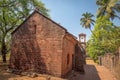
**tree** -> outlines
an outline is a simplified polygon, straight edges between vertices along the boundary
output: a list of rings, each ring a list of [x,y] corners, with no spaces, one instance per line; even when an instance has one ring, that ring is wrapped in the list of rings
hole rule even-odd
[[[82,16],[83,16],[80,20],[81,23],[79,24],[83,25],[81,26],[87,29],[89,28],[90,30],[93,34],[95,37],[95,35],[92,31],[91,27],[91,23],[93,26],[95,21],[91,18],[93,18],[95,16],[90,13],[86,12],[87,13],[83,13]]]
[[[103,16],[107,15],[108,19],[111,18],[112,20],[116,17],[120,19],[120,16],[117,15],[117,12],[120,12],[120,0],[97,0],[96,3],[99,7],[97,13],[97,17]]]
[[[91,37],[87,44],[87,51],[92,59],[95,61],[99,58],[97,57],[103,55],[106,53],[113,53],[117,50],[120,45],[120,41],[119,36],[120,38],[120,33],[119,33],[120,31],[120,27],[114,27],[114,26],[112,22],[108,20],[106,16],[102,17],[97,18],[95,26],[93,31],[96,35],[96,37],[91,36]]]
[[[49,17],[48,13],[48,9],[46,9],[44,5],[41,1],[37,0],[0,0],[0,45],[1,43],[0,48],[1,48],[0,50],[2,54],[3,62],[6,62],[6,55],[10,50],[10,45],[11,37],[10,33],[26,18],[32,11],[36,9],[38,10],[45,15]]]
[[[90,57],[95,61],[99,60],[98,59],[98,56],[104,55],[106,53],[112,53],[116,52],[116,51],[120,45],[120,38],[119,40],[120,34],[120,27],[115,26],[113,22],[109,19],[113,19],[112,20],[116,17],[120,19],[119,15],[118,17],[118,12],[120,12],[120,0],[97,0],[96,3],[99,7],[97,13],[97,17],[95,23],[95,27],[94,25],[93,33],[95,34],[95,38],[93,34],[92,34],[90,39],[87,43],[87,51]]]

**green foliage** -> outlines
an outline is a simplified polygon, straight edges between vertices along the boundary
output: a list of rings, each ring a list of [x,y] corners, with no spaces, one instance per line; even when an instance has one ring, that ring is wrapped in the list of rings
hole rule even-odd
[[[108,20],[106,16],[101,17],[97,18],[95,26],[93,32],[95,33],[96,37],[93,36],[93,34],[87,44],[87,50],[91,58],[92,58],[96,61],[98,58],[98,56],[104,55],[106,53],[114,53],[120,45],[120,38],[119,40],[120,36],[120,32],[119,34],[120,30],[120,27],[114,27],[113,23]]]
[[[91,27],[92,24],[93,26],[95,22],[93,18],[95,16],[93,14],[86,12],[87,13],[83,13],[82,16],[83,16],[80,20],[80,25],[83,25],[81,26],[87,29],[91,29],[90,30],[94,36],[96,35],[92,32]]]
[[[91,23],[93,26],[95,21],[91,18],[93,18],[95,16],[90,13],[86,12],[87,13],[83,13],[82,16],[83,16],[80,20],[81,23],[79,24],[83,25],[81,26],[87,29],[88,27],[90,30],[91,26]]]
[[[110,19],[114,19],[116,17],[120,19],[120,18],[117,14],[119,11],[120,13],[120,0],[96,0],[96,4],[98,5],[97,18],[95,22],[94,30],[92,31],[94,34],[94,35],[92,34],[90,39],[87,43],[87,52],[91,58],[95,61],[97,61],[98,57],[99,56],[104,55],[106,53],[112,53],[116,52],[116,51],[120,45],[120,27],[114,25],[113,21],[112,23]]]
[[[97,17],[106,16],[109,18],[107,19],[111,18],[112,20],[116,17],[120,19],[120,15],[119,17],[116,12],[120,12],[120,0],[97,0],[96,3],[99,7],[97,13]]]

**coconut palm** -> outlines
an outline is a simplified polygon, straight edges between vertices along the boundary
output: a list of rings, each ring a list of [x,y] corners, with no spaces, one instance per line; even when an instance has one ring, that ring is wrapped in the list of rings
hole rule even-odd
[[[97,13],[97,17],[104,16],[105,15],[109,18],[107,19],[111,18],[112,20],[116,17],[120,19],[120,18],[117,14],[117,12],[120,12],[120,0],[97,0],[96,3],[99,7]]]
[[[93,14],[86,12],[87,13],[83,13],[82,16],[84,16],[80,19],[80,23],[82,26],[83,27],[87,29],[91,29],[89,30],[93,33],[94,37],[96,35],[92,32],[91,25],[94,25],[94,21],[95,22],[92,18],[95,16]]]

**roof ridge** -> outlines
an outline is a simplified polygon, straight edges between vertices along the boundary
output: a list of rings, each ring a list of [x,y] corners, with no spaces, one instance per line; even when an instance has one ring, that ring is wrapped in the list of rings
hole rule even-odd
[[[15,31],[16,33],[17,28],[18,30],[20,26],[24,24],[24,22],[25,22],[33,15],[37,12],[37,13],[51,21],[63,29],[67,32],[67,29],[62,26],[54,21],[43,14],[37,10],[35,9],[23,22],[10,34],[14,34]]]

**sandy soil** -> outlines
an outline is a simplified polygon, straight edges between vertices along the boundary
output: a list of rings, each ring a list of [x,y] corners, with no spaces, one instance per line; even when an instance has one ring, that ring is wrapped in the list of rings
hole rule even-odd
[[[80,75],[79,73],[75,72],[74,71],[74,75],[72,74],[70,75],[72,76],[67,79],[71,80],[117,80],[112,73],[112,71],[111,73],[108,69],[103,66],[98,65],[96,64],[91,60],[87,60],[87,65],[84,66],[85,70],[85,75]]]
[[[117,80],[114,76],[108,69],[103,66],[100,66],[96,64],[91,60],[87,60],[87,65],[84,66],[85,70],[85,74],[83,75],[82,75],[77,72],[71,71],[71,73],[69,73],[69,76],[65,78],[67,79],[65,80]],[[38,77],[32,78],[26,76],[22,76],[9,73],[6,72],[7,66],[6,65],[2,66],[4,65],[1,66],[0,64],[0,80],[64,80],[56,77],[49,76],[51,77],[49,79],[47,75],[43,75]]]

